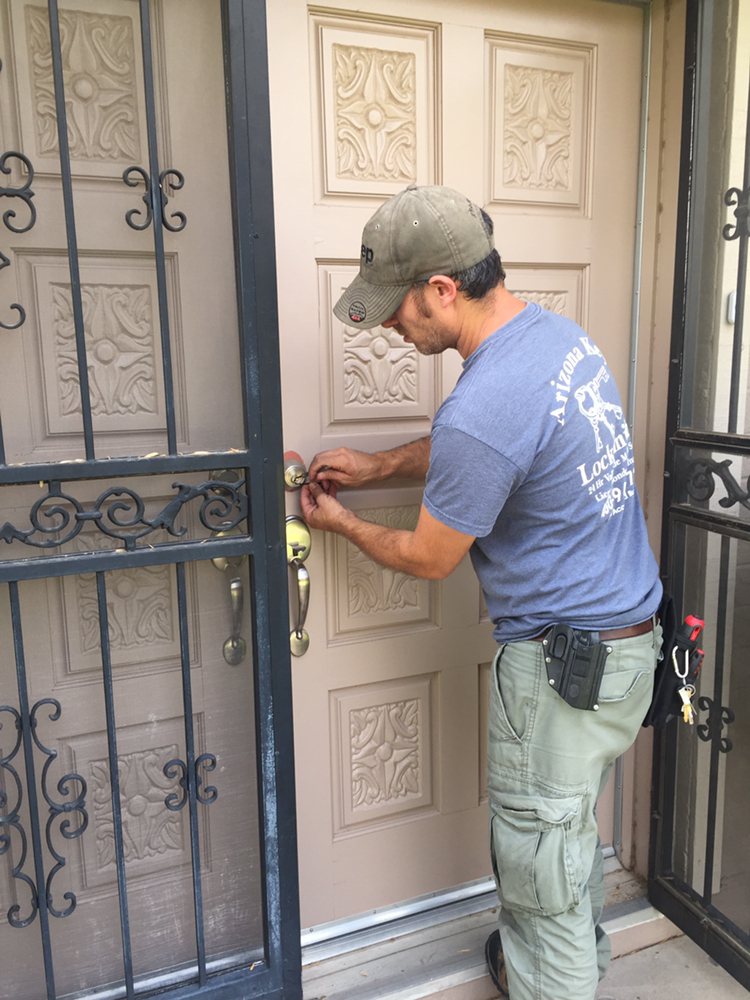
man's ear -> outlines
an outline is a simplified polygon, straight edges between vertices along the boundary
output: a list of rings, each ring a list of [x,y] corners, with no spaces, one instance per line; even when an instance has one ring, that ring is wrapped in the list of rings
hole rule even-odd
[[[438,303],[440,307],[445,308],[454,303],[459,293],[459,288],[455,281],[450,276],[439,274],[432,276],[429,280],[429,285],[433,287],[437,293]]]

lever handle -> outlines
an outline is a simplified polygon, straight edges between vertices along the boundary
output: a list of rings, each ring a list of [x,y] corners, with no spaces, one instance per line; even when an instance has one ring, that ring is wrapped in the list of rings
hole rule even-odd
[[[240,578],[233,578],[230,583],[230,601],[232,613],[233,626],[232,631],[233,636],[239,637],[240,633],[244,599],[242,582]]]
[[[299,559],[293,559],[290,565],[296,572],[296,577],[298,601],[298,606],[297,623],[294,629],[294,634],[298,640],[302,640],[304,632],[304,626],[306,619],[309,605],[310,587],[310,576],[308,571]]]
[[[232,666],[240,665],[246,654],[246,641],[241,637],[242,617],[244,602],[244,597],[242,581],[238,576],[230,580],[230,601],[232,616],[232,630],[230,635],[223,644],[223,655],[226,662]]]

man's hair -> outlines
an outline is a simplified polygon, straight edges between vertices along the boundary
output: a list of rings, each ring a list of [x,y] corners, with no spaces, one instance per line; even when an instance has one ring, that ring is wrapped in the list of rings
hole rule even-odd
[[[451,275],[462,293],[469,299],[481,299],[504,281],[506,276],[500,256],[495,248],[489,255],[477,263],[466,269]],[[492,236],[494,228],[492,219],[484,209],[480,209],[484,225],[487,232]]]

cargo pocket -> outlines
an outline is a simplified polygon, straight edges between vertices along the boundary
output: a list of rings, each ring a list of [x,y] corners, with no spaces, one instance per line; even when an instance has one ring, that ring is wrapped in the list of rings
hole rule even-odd
[[[544,915],[560,914],[576,906],[581,898],[582,867],[580,840],[581,797],[546,799],[516,794],[502,793],[495,797],[497,811],[492,818],[492,859],[502,904],[511,910],[516,909]]]

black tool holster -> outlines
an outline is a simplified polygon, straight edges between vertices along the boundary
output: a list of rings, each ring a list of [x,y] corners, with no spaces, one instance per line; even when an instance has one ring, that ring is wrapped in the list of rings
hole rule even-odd
[[[550,684],[570,707],[586,710],[599,710],[598,697],[607,657],[612,648],[599,641],[599,633],[575,629],[565,625],[553,625],[542,641],[547,675]]]

